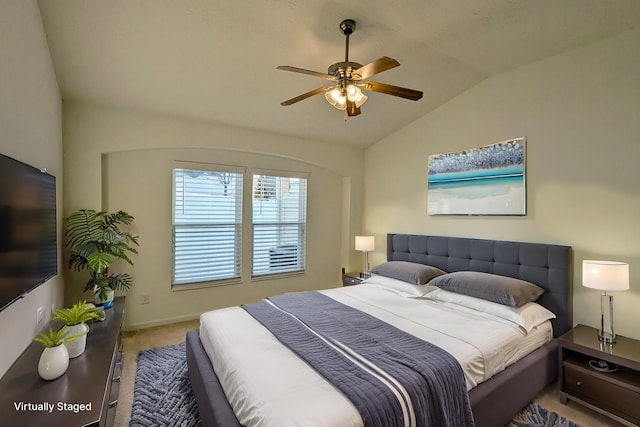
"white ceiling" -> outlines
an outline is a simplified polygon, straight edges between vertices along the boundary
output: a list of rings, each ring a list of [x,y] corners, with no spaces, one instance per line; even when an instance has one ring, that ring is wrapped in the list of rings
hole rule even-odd
[[[640,25],[640,0],[207,0],[39,0],[40,9],[63,100],[151,111],[285,134],[365,147],[378,141],[492,75],[596,41]],[[324,79],[275,69],[280,64],[325,72],[330,64],[344,60],[344,38],[337,25],[345,18],[355,19],[358,27],[350,39],[350,60],[364,64],[385,55],[397,59],[402,66],[375,76],[372,80],[424,91],[424,98],[416,102],[372,92],[360,115],[343,122],[343,113],[330,106],[321,94],[284,108],[278,103],[326,84]]]

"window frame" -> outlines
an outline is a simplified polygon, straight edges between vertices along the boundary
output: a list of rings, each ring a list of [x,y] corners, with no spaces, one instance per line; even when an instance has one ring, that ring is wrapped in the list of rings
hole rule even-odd
[[[251,280],[256,281],[269,280],[280,277],[300,276],[305,274],[307,266],[306,262],[307,242],[307,225],[309,173],[268,169],[256,169],[251,170],[249,178],[251,182],[251,221],[250,225],[251,229]],[[254,181],[256,176],[266,176],[278,178],[295,178],[304,180],[304,198],[299,200],[300,208],[304,217],[303,221],[290,221],[260,222],[256,224],[254,216],[255,203],[254,190],[255,192]],[[297,250],[297,259],[302,258],[301,267],[294,270],[290,270],[260,273],[256,273],[256,258],[255,254],[256,238],[256,225],[261,226],[296,225],[300,226],[298,241],[302,242],[302,247]]]
[[[247,167],[219,164],[198,162],[180,161],[174,161],[171,169],[172,189],[171,198],[172,202],[171,221],[171,290],[176,291],[228,285],[241,283],[243,274],[243,251],[244,229],[245,225],[244,220],[245,215],[244,210],[245,197],[244,190]],[[240,194],[235,201],[240,204],[235,207],[237,216],[235,223],[228,223],[235,227],[236,242],[234,262],[234,272],[238,271],[232,277],[180,283],[175,283],[176,277],[176,227],[181,225],[176,225],[176,170],[184,170],[205,171],[223,173],[235,173],[240,187]],[[199,224],[203,227],[207,224]]]

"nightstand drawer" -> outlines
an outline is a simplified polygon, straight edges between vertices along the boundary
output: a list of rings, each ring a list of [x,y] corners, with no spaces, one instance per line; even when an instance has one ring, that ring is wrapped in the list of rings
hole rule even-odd
[[[640,394],[636,391],[615,384],[616,373],[606,374],[596,373],[592,373],[580,368],[565,364],[564,369],[564,392],[622,417],[636,423],[640,422]],[[605,375],[611,375],[610,380],[605,379]]]

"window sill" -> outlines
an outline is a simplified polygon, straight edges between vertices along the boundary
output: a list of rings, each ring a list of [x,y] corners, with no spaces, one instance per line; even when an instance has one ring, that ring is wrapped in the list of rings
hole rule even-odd
[[[294,277],[305,276],[305,270],[300,270],[298,271],[287,272],[279,273],[275,273],[256,276],[252,276],[251,279],[252,282],[273,280],[276,279]]]
[[[232,279],[227,279],[215,281],[207,282],[193,283],[173,285],[172,284],[171,291],[184,291],[189,290],[206,288],[224,286],[241,284],[242,282],[240,278],[234,278]]]

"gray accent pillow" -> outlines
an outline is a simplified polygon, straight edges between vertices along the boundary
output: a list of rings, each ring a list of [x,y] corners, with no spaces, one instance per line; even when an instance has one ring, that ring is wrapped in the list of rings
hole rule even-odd
[[[509,277],[496,275],[488,273],[467,271],[460,271],[440,276],[432,280],[429,284],[445,290],[475,297],[513,307],[519,307],[529,302],[535,301],[544,293],[544,289],[532,283],[522,280]]]
[[[418,285],[424,285],[436,277],[447,273],[446,272],[435,267],[421,264],[403,261],[390,261],[372,268],[372,273],[379,275],[396,279]]]

